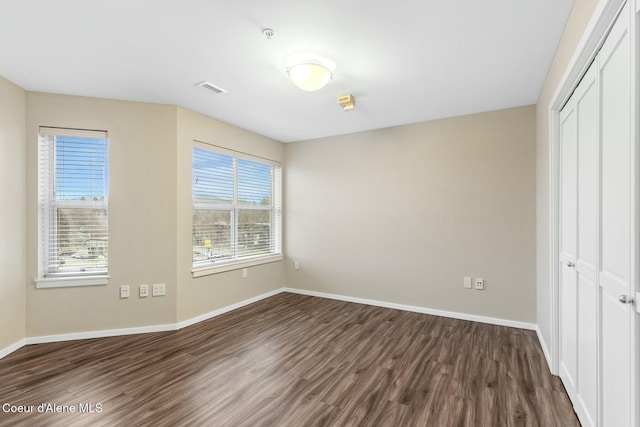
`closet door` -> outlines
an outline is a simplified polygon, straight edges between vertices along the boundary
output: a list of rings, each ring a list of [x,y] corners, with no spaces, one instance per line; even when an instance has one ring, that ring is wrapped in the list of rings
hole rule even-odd
[[[632,205],[631,183],[633,170],[630,127],[631,123],[631,83],[630,40],[628,28],[628,5],[620,15],[599,54],[601,97],[601,216],[600,226],[601,240],[599,286],[602,298],[601,326],[602,418],[603,426],[629,426],[633,418],[631,396],[633,382],[631,365],[633,340],[631,326],[634,314],[632,304],[628,302],[632,294],[632,247],[633,241],[631,237]]]
[[[584,425],[597,425],[597,332],[598,294],[597,290],[598,200],[598,124],[599,119],[598,70],[595,62],[584,77],[562,112],[561,157],[561,283],[561,376],[580,419]]]
[[[625,7],[589,70],[561,113],[560,160],[560,375],[582,424],[593,426],[629,426],[634,420],[634,404],[632,400],[634,383],[635,343],[633,335],[634,308],[631,302],[633,297],[633,225],[635,196],[632,192],[635,169],[631,137],[632,113],[631,78],[631,60],[628,7]]]

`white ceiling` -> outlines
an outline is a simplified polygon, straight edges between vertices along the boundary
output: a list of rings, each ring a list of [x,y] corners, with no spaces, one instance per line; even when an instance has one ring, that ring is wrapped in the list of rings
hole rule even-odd
[[[283,142],[288,142],[366,130],[535,103],[574,0],[240,0],[0,0],[0,74],[26,90],[171,104],[182,106]],[[319,92],[302,92],[287,79],[286,57],[301,50],[324,56],[336,62],[335,78]],[[337,96],[352,93],[358,102],[354,111],[344,112],[336,103]],[[229,91],[216,96],[195,85],[205,79]],[[275,29],[275,36],[269,41],[260,33],[265,26]]]

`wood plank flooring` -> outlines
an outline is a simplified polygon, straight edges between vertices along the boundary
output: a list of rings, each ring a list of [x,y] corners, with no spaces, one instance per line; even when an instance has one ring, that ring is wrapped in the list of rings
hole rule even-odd
[[[580,426],[560,380],[549,373],[535,332],[292,294],[284,293],[179,331],[26,346],[0,360],[0,404],[33,406],[34,413],[7,413],[0,407],[0,426],[162,426],[563,426]],[[74,408],[76,413],[37,413],[41,402]]]

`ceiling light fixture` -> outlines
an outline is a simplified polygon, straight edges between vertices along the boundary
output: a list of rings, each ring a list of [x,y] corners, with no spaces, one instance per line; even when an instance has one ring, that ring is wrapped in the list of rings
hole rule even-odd
[[[299,53],[289,56],[287,62],[287,73],[294,84],[299,88],[306,91],[316,91],[325,86],[332,77],[332,74],[335,69],[335,64],[331,61],[325,58],[315,55],[307,53]]]

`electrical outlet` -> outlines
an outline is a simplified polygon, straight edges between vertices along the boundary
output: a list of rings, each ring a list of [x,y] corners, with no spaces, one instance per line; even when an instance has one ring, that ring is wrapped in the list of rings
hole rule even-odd
[[[464,277],[464,288],[471,289],[472,287],[472,278],[470,277]]]
[[[120,298],[122,299],[129,298],[129,293],[130,289],[128,285],[124,285],[120,287]]]
[[[153,284],[152,287],[152,295],[153,297],[160,296],[164,296],[165,294],[165,284],[163,283],[159,283],[157,284]]]
[[[242,277],[243,279],[247,278],[248,274],[248,272],[247,268],[243,268],[242,271]]]
[[[295,270],[299,270],[300,269],[300,265],[298,260],[295,260],[294,263],[294,268]]]
[[[484,279],[480,278],[476,278],[475,281],[475,289],[478,290],[484,290]]]
[[[139,297],[141,298],[145,298],[149,296],[149,288],[147,284],[143,284],[139,286]]]

